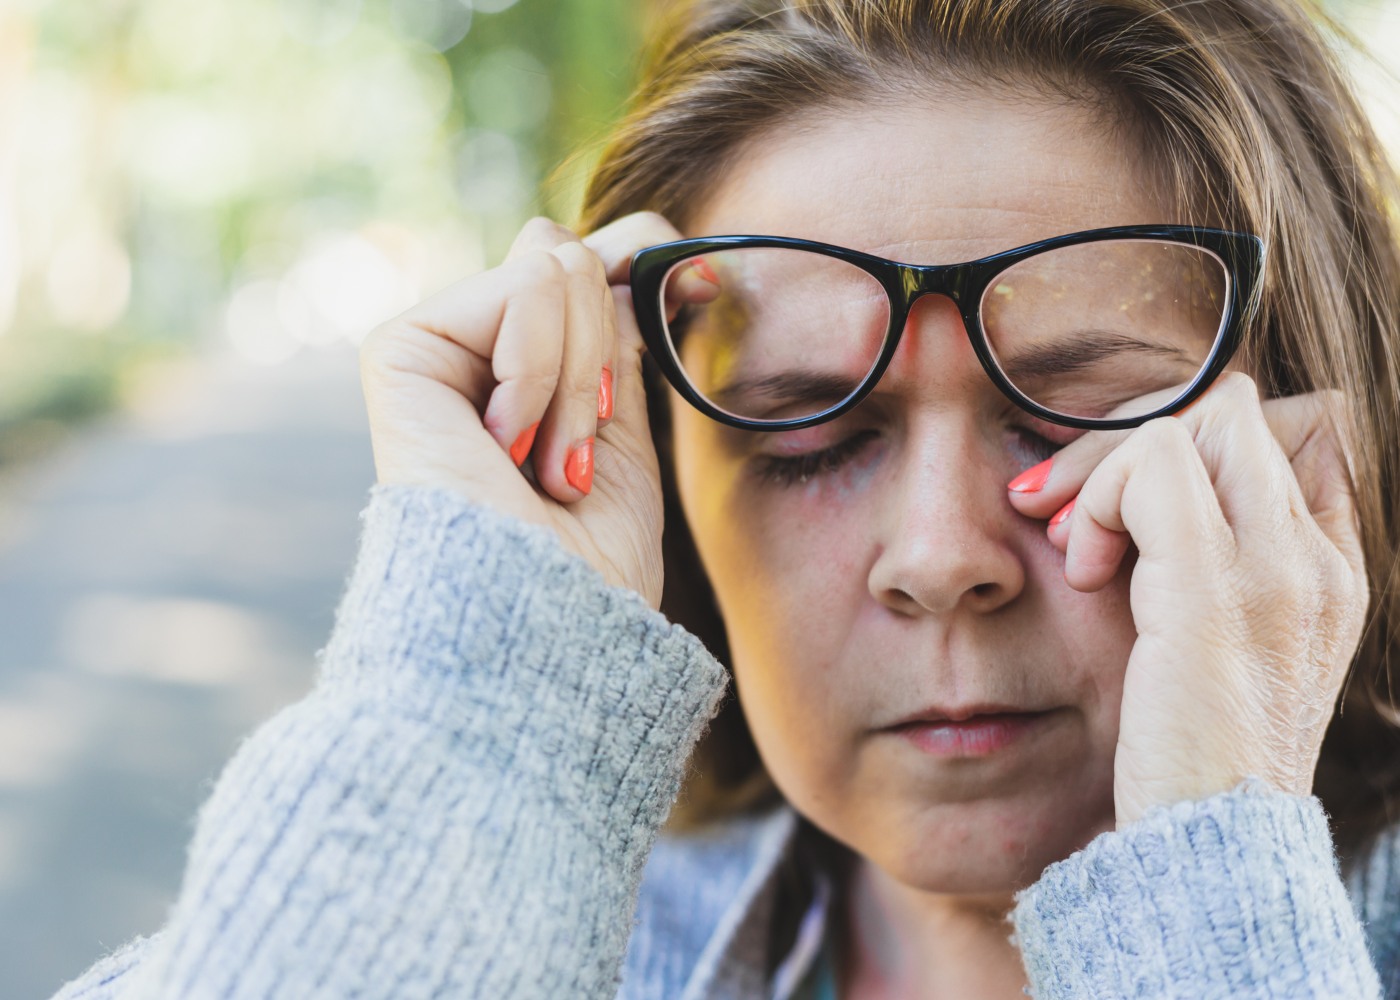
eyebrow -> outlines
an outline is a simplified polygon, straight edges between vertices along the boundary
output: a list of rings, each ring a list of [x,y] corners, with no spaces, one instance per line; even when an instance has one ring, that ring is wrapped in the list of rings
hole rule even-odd
[[[841,374],[801,370],[783,372],[758,378],[740,379],[706,395],[714,402],[727,409],[731,400],[756,395],[778,403],[801,399],[828,398],[838,401],[846,398],[854,392],[860,381]]]
[[[1002,371],[1012,380],[1063,375],[1088,368],[1121,351],[1131,351],[1165,357],[1197,366],[1180,348],[1101,330],[1089,330],[1027,349],[1001,363]],[[854,392],[860,381],[841,374],[795,369],[757,378],[738,380],[705,395],[722,408],[729,409],[734,399],[758,396],[777,404],[804,399],[844,400]],[[978,382],[986,376],[979,371],[971,376]]]
[[[1146,341],[1122,334],[1099,330],[1086,330],[1055,341],[1036,345],[1000,362],[1003,372],[1012,380],[1062,375],[1088,368],[1119,352],[1128,351],[1154,355],[1198,366],[1182,349],[1171,345]]]

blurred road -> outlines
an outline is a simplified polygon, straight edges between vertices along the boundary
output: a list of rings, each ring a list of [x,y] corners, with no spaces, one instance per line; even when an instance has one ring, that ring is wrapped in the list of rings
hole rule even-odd
[[[306,690],[350,564],[372,467],[352,348],[309,351],[275,368],[255,368],[230,357],[207,358],[163,372],[140,394],[138,406],[88,430],[54,455],[0,480],[0,998],[46,997],[112,947],[160,927],[178,885],[195,811],[243,734]]]

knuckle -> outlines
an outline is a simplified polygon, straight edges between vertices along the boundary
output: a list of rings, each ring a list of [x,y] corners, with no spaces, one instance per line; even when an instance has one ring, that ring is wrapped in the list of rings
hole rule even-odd
[[[399,349],[398,345],[400,328],[398,320],[392,320],[379,324],[371,329],[361,342],[358,352],[359,363],[362,370],[368,372],[379,371],[387,367],[390,356]]]
[[[569,231],[551,218],[542,215],[533,217],[524,224],[520,231],[521,235],[533,238],[548,239],[557,239]]]
[[[1320,423],[1339,446],[1346,448],[1353,446],[1357,437],[1357,424],[1351,398],[1340,390],[1328,389],[1320,393]]]
[[[1246,373],[1232,370],[1222,373],[1208,392],[1198,399],[1192,409],[1202,422],[1238,424],[1241,420],[1256,421],[1261,426],[1266,425],[1257,384],[1253,378]]]
[[[667,239],[679,238],[679,232],[667,218],[658,212],[648,210],[636,213],[634,217],[640,227],[645,227],[647,231],[652,232]]]
[[[592,308],[598,310],[599,319],[602,319],[602,306],[603,302],[602,293],[598,289],[598,277],[576,272],[571,272],[568,276],[568,293],[579,304],[592,304]]]
[[[1260,398],[1256,381],[1247,373],[1234,370],[1230,370],[1221,374],[1217,380],[1221,394],[1236,400],[1256,401]]]
[[[599,388],[601,365],[574,365],[563,379],[563,388],[565,392],[576,399],[581,406],[585,400],[596,407],[596,399]]]
[[[550,380],[557,382],[562,368],[561,345],[557,342],[547,344],[518,343],[509,350],[501,350],[499,342],[492,360],[493,370],[500,381],[528,379],[544,382]]]
[[[553,366],[535,367],[511,376],[510,381],[528,394],[537,394],[545,398],[553,397],[558,385],[560,372],[557,362]]]
[[[1314,563],[1318,567],[1317,578],[1321,590],[1331,598],[1353,599],[1359,593],[1369,596],[1369,583],[1363,573],[1359,578],[1347,557],[1334,545],[1318,525],[1311,523],[1307,532]]]
[[[358,353],[362,363],[373,359],[381,349],[380,343],[384,336],[384,325],[380,324],[372,328],[360,342]]]
[[[566,276],[566,271],[561,261],[551,252],[541,249],[535,249],[524,254],[515,261],[514,269],[522,285],[528,288],[540,285],[560,283]]]
[[[597,281],[606,281],[606,269],[600,257],[583,243],[576,240],[562,244],[554,251],[570,274],[577,278],[590,283]]]
[[[1141,445],[1150,452],[1155,449],[1163,449],[1179,453],[1187,449],[1196,451],[1194,435],[1183,420],[1175,416],[1167,416],[1154,419],[1141,426]]]
[[[1340,416],[1348,412],[1350,401],[1350,397],[1340,389],[1334,388],[1326,388],[1317,390],[1317,397],[1325,410],[1335,416]]]

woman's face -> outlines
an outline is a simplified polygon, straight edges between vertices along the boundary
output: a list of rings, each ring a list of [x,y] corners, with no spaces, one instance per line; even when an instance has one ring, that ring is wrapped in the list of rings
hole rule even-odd
[[[916,304],[895,359],[870,399],[838,421],[797,432],[763,434],[725,429],[674,398],[676,467],[683,505],[727,627],[739,697],[763,759],[786,799],[814,823],[906,885],[940,893],[1001,893],[1025,884],[1114,823],[1113,764],[1123,673],[1135,635],[1127,597],[1131,558],[1108,588],[1088,595],[1063,582],[1063,555],[1046,541],[1045,523],[1019,515],[1006,499],[1009,480],[1078,432],[1033,420],[1001,395],[979,366],[956,308],[944,297],[927,296]],[[1125,140],[1084,110],[1029,92],[817,114],[754,142],[692,217],[687,236],[747,233],[805,237],[917,264],[965,261],[1055,235],[1102,226],[1173,222]],[[984,702],[1048,712],[1032,730],[993,752],[958,756],[934,754],[887,727],[930,706],[961,707]],[[836,447],[841,451],[807,479],[773,474],[770,459]]]

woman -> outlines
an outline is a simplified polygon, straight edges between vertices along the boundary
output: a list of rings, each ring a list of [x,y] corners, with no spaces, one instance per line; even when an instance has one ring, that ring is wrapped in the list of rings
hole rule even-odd
[[[165,929],[104,959],[62,996],[901,997],[1400,996],[1400,869],[1387,799],[1400,780],[1385,670],[1393,636],[1397,261],[1389,172],[1307,16],[1284,0],[806,0],[718,0],[683,8],[663,32],[636,105],[605,152],[585,201],[584,238],[544,220],[526,225],[505,264],[450,288],[373,332],[363,359],[379,477],[353,577],[314,692],[270,721],[241,747],[201,814],[183,888]],[[693,635],[661,617],[664,548],[668,607],[732,668],[738,700],[719,705],[730,674]]]

